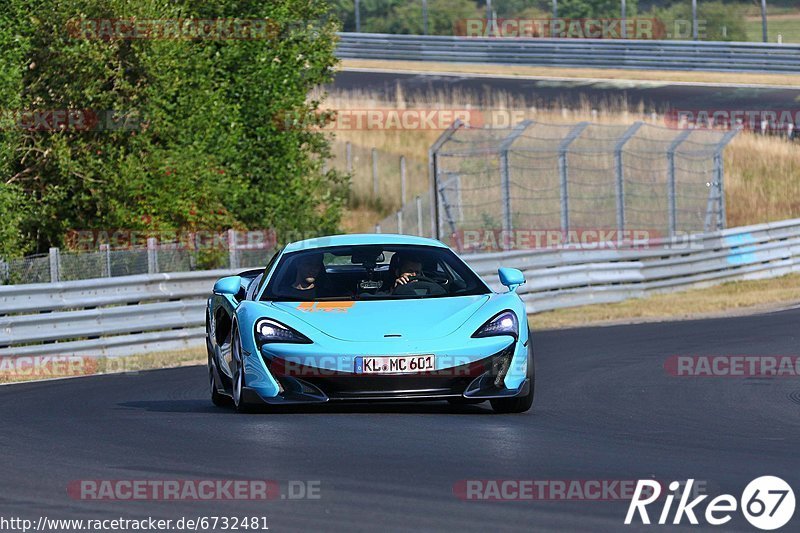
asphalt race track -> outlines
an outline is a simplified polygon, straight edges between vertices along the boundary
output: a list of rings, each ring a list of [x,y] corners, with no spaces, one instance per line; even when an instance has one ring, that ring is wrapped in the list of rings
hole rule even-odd
[[[66,518],[264,516],[273,531],[444,530],[483,531],[579,531],[672,530],[675,526],[624,527],[626,501],[543,501],[486,502],[461,500],[453,495],[453,484],[466,479],[623,480],[650,478],[666,481],[694,478],[705,481],[711,495],[730,493],[738,499],[747,482],[762,475],[779,475],[797,490],[800,485],[800,381],[796,378],[681,378],[669,376],[663,366],[669,355],[797,355],[800,309],[739,318],[542,332],[536,335],[537,385],[534,412],[522,415],[496,415],[484,406],[451,407],[439,403],[360,406],[333,406],[274,414],[241,415],[212,406],[207,397],[205,368],[197,367],[4,386],[0,390],[3,409],[0,448],[3,482],[0,497],[5,516]],[[85,479],[226,479],[319,480],[320,499],[255,501],[82,501],[67,496],[69,481]],[[696,529],[755,531],[738,512],[732,522],[720,527],[702,526]],[[784,529],[797,531],[798,514]],[[657,519],[661,506],[651,510],[651,518]]]
[[[480,97],[485,94],[490,102],[493,95],[500,91],[524,100],[527,106],[551,107],[555,104],[578,108],[588,102],[599,108],[608,105],[618,108],[628,106],[633,112],[642,104],[646,112],[663,112],[670,109],[699,110],[800,110],[800,88],[758,87],[730,87],[678,84],[648,81],[634,82],[623,80],[544,80],[519,78],[483,77],[456,74],[446,75],[431,73],[414,74],[387,72],[339,71],[329,89],[383,92],[391,102],[399,85],[405,97],[411,99],[433,92],[472,94]]]

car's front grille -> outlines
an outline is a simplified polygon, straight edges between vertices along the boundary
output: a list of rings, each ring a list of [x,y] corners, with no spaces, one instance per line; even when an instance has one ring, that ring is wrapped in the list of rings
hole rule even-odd
[[[296,382],[304,388],[320,391],[332,399],[352,399],[377,397],[460,396],[473,381],[482,376],[498,388],[502,388],[502,383],[509,368],[514,348],[513,344],[507,348],[491,356],[467,364],[431,372],[402,374],[359,374],[348,372],[342,372],[290,363],[278,358],[264,358],[269,370],[281,383]]]

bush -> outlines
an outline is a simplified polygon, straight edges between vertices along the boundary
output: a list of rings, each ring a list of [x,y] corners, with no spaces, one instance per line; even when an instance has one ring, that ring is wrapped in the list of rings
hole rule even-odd
[[[698,27],[700,40],[713,41],[747,41],[745,21],[745,6],[738,4],[726,4],[720,1],[698,3]],[[667,33],[667,38],[688,40],[692,39],[692,20],[691,3],[677,3],[666,9],[656,9],[652,11],[653,15],[664,23]]]
[[[169,2],[62,0],[6,0],[0,7],[0,109],[95,110],[101,118],[110,118],[109,111],[127,113],[126,121],[88,130],[31,131],[15,128],[0,137],[0,163],[5,176],[12,176],[31,208],[19,225],[40,252],[60,243],[68,229],[205,230],[268,228],[326,233],[336,231],[346,187],[345,177],[333,171],[322,172],[322,162],[329,152],[327,136],[314,129],[287,128],[277,117],[315,113],[319,102],[306,102],[306,95],[314,87],[332,80],[336,24],[326,21],[330,6],[323,0],[272,0],[266,3],[243,0],[178,0]],[[278,27],[279,35],[254,40],[79,38],[73,33],[76,15],[81,19],[267,18]],[[10,41],[24,46],[6,47]]]

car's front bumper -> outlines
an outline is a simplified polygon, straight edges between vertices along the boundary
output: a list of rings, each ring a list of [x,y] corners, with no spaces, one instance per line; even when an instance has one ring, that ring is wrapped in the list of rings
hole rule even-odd
[[[517,341],[511,343],[491,355],[462,364],[419,373],[389,374],[360,374],[290,361],[274,356],[263,356],[262,361],[265,369],[278,386],[277,394],[265,394],[257,387],[247,387],[244,400],[254,403],[280,404],[321,403],[332,401],[379,401],[461,399],[481,400],[512,397],[527,394],[530,385],[525,373],[527,366],[527,348]],[[513,377],[508,375],[513,372],[520,375]],[[507,386],[510,381],[516,386]]]

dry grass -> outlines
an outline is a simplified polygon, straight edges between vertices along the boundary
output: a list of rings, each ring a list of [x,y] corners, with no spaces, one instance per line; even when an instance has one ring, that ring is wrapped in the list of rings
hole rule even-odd
[[[406,70],[425,72],[443,72],[499,75],[504,77],[527,76],[534,76],[551,79],[556,78],[602,79],[671,82],[702,83],[770,85],[800,86],[800,77],[794,75],[768,74],[726,73],[695,71],[661,71],[610,69],[589,69],[480,64],[369,60],[357,60],[347,59],[340,62],[340,69],[345,70],[349,69]]]
[[[344,155],[344,143],[348,141],[353,144],[354,168],[351,208],[355,211],[345,215],[345,228],[361,231],[370,230],[377,221],[399,207],[399,173],[397,159],[402,155],[408,159],[408,198],[427,193],[429,185],[427,163],[428,148],[441,134],[441,130],[417,130],[385,129],[381,130],[337,130],[335,137],[336,153]],[[782,139],[743,132],[737,136],[725,152],[726,193],[729,227],[800,217],[800,146]],[[396,100],[386,101],[379,92],[336,92],[329,95],[325,105],[332,109],[410,109],[417,108],[513,110],[519,118],[528,118],[547,123],[572,123],[585,120],[608,124],[631,124],[637,119],[663,126],[663,117],[654,115],[640,103],[634,105],[622,99],[606,101],[595,110],[588,101],[575,108],[566,111],[560,102],[553,102],[550,107],[528,108],[523,101],[502,91],[480,94],[453,92],[434,92],[407,99],[400,91]],[[370,147],[376,147],[380,154],[380,204],[373,203]],[[344,169],[343,155],[334,164]],[[626,111],[631,106],[635,111]]]
[[[534,330],[555,329],[595,325],[652,321],[677,320],[763,311],[800,303],[800,275],[794,274],[776,278],[764,280],[730,282],[709,288],[654,295],[646,298],[629,300],[612,304],[599,304],[545,312],[529,316],[529,324]]]
[[[198,365],[207,363],[205,349],[201,348],[162,352],[112,358],[108,357],[78,357],[54,356],[54,360],[37,359],[38,363],[32,368],[24,358],[2,358],[0,365],[0,383],[6,383],[81,376],[136,372],[146,370]]]
[[[731,227],[800,217],[800,145],[751,134],[740,134],[725,152],[725,180],[728,217],[728,223]]]

